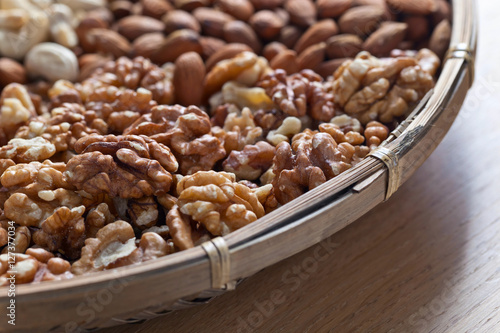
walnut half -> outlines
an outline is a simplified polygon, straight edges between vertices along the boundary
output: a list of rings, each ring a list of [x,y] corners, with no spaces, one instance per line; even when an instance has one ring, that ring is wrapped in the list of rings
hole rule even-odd
[[[138,246],[136,244],[135,234],[131,225],[124,221],[116,221],[105,226],[97,232],[96,237],[87,239],[83,248],[81,257],[78,261],[74,262],[71,269],[73,273],[78,275],[91,272],[100,271],[105,269],[119,267],[142,262],[163,256],[170,252],[170,248],[165,240],[157,234],[149,232],[143,234]]]
[[[193,175],[184,177],[177,185],[177,191],[179,194],[179,199],[178,204],[181,212],[189,216],[195,221],[200,222],[213,235],[224,235],[240,228],[256,220],[264,215],[264,209],[254,193],[247,186],[237,183],[234,174],[222,172],[209,171],[205,172],[198,172]]]
[[[94,195],[105,193],[113,197],[132,198],[139,198],[168,192],[172,181],[172,176],[169,171],[173,172],[177,170],[177,161],[171,153],[169,148],[144,136],[136,136],[132,135],[115,137],[114,135],[102,136],[94,135],[79,139],[75,145],[76,151],[81,154],[75,156],[68,162],[65,174],[69,183],[79,189]]]

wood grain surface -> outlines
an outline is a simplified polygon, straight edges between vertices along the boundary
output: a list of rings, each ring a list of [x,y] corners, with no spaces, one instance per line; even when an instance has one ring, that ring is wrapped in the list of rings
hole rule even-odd
[[[500,71],[498,33],[498,18],[500,14],[500,3],[495,0],[479,0],[480,33],[475,83],[455,123],[445,139],[435,152],[415,174],[389,201],[322,243],[262,271],[242,283],[237,289],[218,298],[209,304],[181,311],[177,311],[139,325],[130,325],[101,330],[100,333],[165,332],[448,332],[500,332]]]

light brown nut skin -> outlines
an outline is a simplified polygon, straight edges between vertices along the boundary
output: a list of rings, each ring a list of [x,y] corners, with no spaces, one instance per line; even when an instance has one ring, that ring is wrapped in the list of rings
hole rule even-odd
[[[417,42],[422,40],[428,37],[430,31],[429,27],[429,23],[427,17],[418,15],[413,15],[405,18],[404,21],[408,26],[408,29],[406,38],[412,41],[416,41]]]
[[[49,109],[61,107],[66,103],[78,104],[78,106],[74,106],[74,108],[82,108],[80,104],[83,104],[82,97],[77,89],[74,84],[67,80],[58,80],[44,93],[40,94],[47,94],[51,101]],[[40,117],[36,120],[43,122],[45,122],[50,119]],[[84,62],[88,60],[83,59]],[[53,112],[51,109],[51,116]],[[85,65],[85,63],[82,64]]]
[[[332,123],[324,123],[319,126],[319,132],[326,133],[330,134],[337,144],[344,143],[342,142],[347,142],[352,145],[360,145],[364,143],[365,139],[359,132],[353,131],[347,131]]]
[[[173,10],[173,6],[168,1],[158,0],[141,0],[142,8],[142,14],[148,16],[158,19],[161,19],[164,15]],[[114,1],[111,5],[115,2],[117,1]]]
[[[148,232],[142,234],[140,241],[136,250],[133,251],[129,256],[123,257],[118,259],[107,267],[108,269],[142,263],[143,262],[161,257],[171,253],[171,248],[165,240],[159,235],[153,232]]]
[[[33,200],[23,193],[14,193],[5,201],[4,206],[6,216],[11,220],[23,226],[34,226],[39,227],[41,222],[48,218],[55,209],[54,204],[50,204],[42,201]]]
[[[0,228],[0,245],[1,247],[5,246],[8,242],[8,233],[7,229],[3,228]]]
[[[384,125],[379,122],[375,121],[370,121],[366,126],[365,130],[364,135],[366,139],[366,143],[372,150],[378,146],[388,137],[389,133],[389,129]]]
[[[242,21],[237,20],[226,23],[224,27],[224,39],[229,43],[239,43],[247,45],[257,54],[259,54],[262,48],[262,45],[257,35],[253,29],[246,23]]]
[[[174,10],[167,13],[162,19],[165,24],[165,31],[167,34],[173,32],[177,30],[186,29],[192,30],[199,33],[201,32],[201,27],[197,19],[191,14],[185,11],[181,10]]]
[[[306,84],[300,80],[296,82],[296,84],[290,84],[287,79],[286,72],[278,69],[274,72],[264,77],[263,80],[258,83],[259,86],[265,89],[268,96],[272,98],[274,103],[279,106],[282,111],[291,116],[299,117],[305,115],[307,110],[306,89]],[[291,89],[287,89],[289,84]]]
[[[444,59],[443,58],[448,48],[450,42],[451,36],[451,26],[448,20],[445,19],[438,24],[435,28],[431,36],[429,43],[429,49],[438,55],[440,59]]]
[[[227,44],[224,40],[212,37],[208,37],[202,36],[201,38],[200,36],[200,41],[202,48],[202,53],[203,59],[207,59],[209,58],[218,51],[224,46]]]
[[[173,106],[160,106],[153,109],[151,114],[144,115],[134,124],[129,127],[124,133],[137,135],[140,134],[149,136],[152,139],[171,148],[179,163],[180,172],[183,174],[189,174],[201,170],[210,170],[217,161],[223,158],[226,154],[221,142],[215,137],[210,134],[211,127],[208,115],[195,106],[185,108],[178,105]]]
[[[15,165],[16,163],[10,159],[0,159],[0,178],[4,172],[10,167]]]
[[[283,52],[288,50],[287,46],[279,42],[271,42],[264,47],[262,54],[266,59],[270,62],[278,55]]]
[[[357,7],[354,7],[346,11],[340,18],[338,22],[341,32],[345,34],[352,34],[357,35],[364,39],[377,29],[380,24],[387,19],[385,11],[382,7],[376,6],[361,6]]]
[[[87,215],[85,220],[86,228],[86,238],[94,238],[99,230],[106,225],[111,223],[115,221],[115,216],[111,213],[108,205],[103,202],[95,207],[90,209]]]
[[[290,116],[297,117],[305,116],[308,111],[313,118],[322,121],[329,121],[334,115],[335,111],[335,107],[333,103],[333,95],[329,93],[321,86],[322,78],[315,73],[309,70],[304,70],[299,73],[287,77],[283,70],[279,69],[264,77],[257,85],[265,89],[267,94],[280,109],[286,114]]]
[[[79,275],[90,272],[99,271],[103,270],[112,263],[121,258],[129,255],[137,248],[134,241],[135,237],[133,229],[131,225],[124,221],[117,221],[107,225],[97,232],[96,238],[88,238],[85,242],[80,259],[73,263],[71,269],[72,273]],[[111,250],[105,251],[110,247]]]
[[[285,22],[274,12],[270,10],[262,10],[257,12],[250,18],[249,23],[254,30],[262,39],[266,40],[270,40],[278,36],[281,30],[285,26]]]
[[[342,115],[334,117],[330,120],[330,123],[334,125],[340,129],[344,134],[352,131],[358,133],[363,134],[364,129],[360,122],[356,118],[346,115]],[[335,137],[332,135],[336,141],[337,141]]]
[[[313,1],[309,0],[286,0],[284,4],[285,10],[289,13],[291,22],[299,26],[303,27],[307,27],[312,25],[315,23],[317,14],[316,6],[314,5]]]
[[[145,197],[138,199],[130,199],[128,202],[128,208],[127,212],[130,217],[132,224],[137,228],[143,230],[153,226],[158,222],[158,217],[159,213],[157,204],[153,197]]]
[[[28,163],[34,161],[43,161],[53,156],[56,152],[56,147],[49,141],[41,137],[36,137],[32,139],[27,139],[15,138],[9,141],[7,145],[2,146],[0,149],[0,158],[5,159],[11,159],[17,163]]]
[[[173,4],[174,4],[176,8],[181,9],[187,11],[192,11],[200,7],[207,7],[211,2],[211,0],[173,0]]]
[[[333,79],[332,88],[335,99],[335,103],[343,107],[354,93],[358,90],[361,85],[361,82],[369,70],[378,64],[378,60],[373,57],[367,52],[360,52],[354,60],[345,62],[335,71]]]
[[[250,1],[257,10],[268,9],[274,9],[280,6],[284,3],[285,0],[250,0]]]
[[[255,65],[259,59],[254,53],[248,52],[238,53],[236,57],[229,59],[222,58],[222,61],[207,61],[207,68],[208,72],[205,78],[205,89],[204,93],[207,98],[214,93],[220,90],[224,83],[237,78],[241,73]],[[216,53],[210,58],[215,57],[218,59],[221,56]],[[212,68],[210,67],[211,63],[215,63]]]
[[[221,140],[227,153],[228,154],[234,150],[240,151],[248,144],[255,144],[262,135],[262,129],[256,126],[251,117],[251,112],[247,109],[245,109],[235,123],[241,123],[238,125],[232,125],[234,117],[226,117],[226,123],[223,129],[216,127],[212,128],[212,134]]]
[[[168,213],[166,219],[166,223],[169,228],[175,246],[181,250],[185,250],[194,247],[194,243],[192,237],[192,228],[189,221],[189,217],[185,216],[179,211],[179,208],[176,204]]]
[[[31,256],[35,258],[37,260],[42,263],[47,263],[50,259],[54,258],[54,255],[50,252],[42,248],[30,248],[26,250],[26,254]]]
[[[343,63],[347,61],[352,60],[351,58],[341,58],[337,59],[334,59],[325,61],[318,65],[314,70],[317,73],[325,79],[327,79],[331,77],[335,72]]]
[[[94,111],[86,111],[81,105],[74,103],[62,103],[62,107],[57,107],[52,110],[50,119],[43,117],[36,118],[30,121],[29,125],[20,127],[16,134],[16,138],[26,139],[26,140],[35,138],[44,139],[51,143],[55,148],[55,153],[73,151],[74,143],[80,138],[93,133],[98,134],[106,134],[108,130],[108,125],[101,119],[99,119]],[[56,105],[62,102],[60,97],[65,94],[58,95],[52,102]]]
[[[278,208],[279,205],[274,194],[274,190],[272,184],[268,183],[268,184],[261,186],[257,188],[253,189],[254,192],[257,196],[259,201],[263,206],[267,214]],[[272,174],[272,168],[270,173]]]
[[[326,51],[328,58],[332,59],[339,58],[347,58],[356,56],[362,49],[362,45],[363,41],[359,36],[351,34],[343,34],[341,35],[333,36],[329,38],[326,42],[327,44]]]
[[[2,250],[2,254],[11,252],[14,253],[25,253],[29,246],[31,241],[31,234],[30,229],[24,226],[20,226],[15,229],[15,233],[13,242],[13,250],[12,247],[6,247]],[[3,238],[5,237],[5,244],[7,244],[7,233],[5,229],[1,228],[0,231],[0,244],[2,244],[4,240]]]
[[[128,16],[120,20],[116,23],[117,31],[123,36],[129,40],[132,41],[142,35],[147,33],[162,32],[165,30],[165,23],[159,20],[147,16],[135,15],[131,15],[133,16]]]
[[[63,173],[66,167],[64,163],[53,163],[50,161],[44,161],[43,163],[37,162],[32,162],[28,164],[21,164],[13,165],[5,170],[0,178],[1,184],[10,190],[31,195],[38,195],[38,192],[44,190],[54,190],[59,188],[72,189],[72,188],[64,178]],[[8,166],[10,163],[6,162]]]
[[[301,162],[299,167],[294,167],[295,159],[292,152],[291,147],[288,142],[282,142],[277,147],[277,148],[273,171],[276,176],[272,182],[276,198],[279,203],[284,204],[298,197],[307,191],[316,187],[325,182],[326,178],[320,168],[312,166],[306,167],[311,164],[308,158],[297,159],[297,163]],[[302,171],[298,169],[302,167]]]
[[[437,9],[437,5],[435,0],[387,0],[388,5],[401,12],[411,14],[425,15],[430,14]]]
[[[437,55],[433,52],[431,50],[427,49],[423,48],[425,49],[421,49],[416,55],[415,58],[417,59],[418,63],[422,70],[428,73],[432,76],[434,76],[439,68],[441,62]]]
[[[449,2],[445,0],[436,0],[437,8],[437,10],[433,12],[432,16],[434,26],[436,26],[442,21],[446,19],[450,22],[452,21],[451,6]]]
[[[70,209],[66,207],[62,207],[57,210],[41,224],[41,230],[37,230],[33,235],[33,239],[34,243],[51,251],[59,251],[69,258],[74,259],[80,257],[80,251],[84,244],[85,236],[85,225],[83,215],[85,212],[85,207],[81,206],[76,208]]]
[[[108,62],[103,68],[99,69],[89,78],[83,82],[79,92],[88,105],[93,107],[89,109],[98,111],[103,105],[95,105],[99,103],[106,103],[109,97],[111,105],[110,108],[117,111],[123,111],[150,112],[149,108],[157,104],[173,104],[174,98],[172,79],[172,74],[169,68],[161,68],[152,63],[151,61],[142,57],[137,57],[133,59],[123,57],[115,61]],[[126,91],[118,95],[118,87],[124,87],[135,92]],[[111,93],[98,93],[99,88],[110,88]],[[152,100],[147,100],[150,93],[152,96]],[[112,103],[117,99],[122,103]],[[148,91],[139,91],[139,88],[143,88]],[[90,104],[93,98],[96,103]],[[152,102],[153,99],[156,103]]]
[[[258,179],[264,171],[266,171],[272,165],[272,161],[275,153],[275,147],[261,140],[254,145],[246,145],[242,151],[232,151],[223,164],[224,171],[234,173],[239,179],[254,180]]]
[[[360,160],[360,156],[364,157],[369,151],[368,147],[353,146],[347,142],[337,143],[329,133],[313,131],[307,129],[293,137],[291,146],[288,142],[282,142],[277,146],[273,166],[273,172],[276,175],[272,182],[275,196],[277,201],[281,204],[287,203],[308,191],[318,186],[348,169],[355,163]]]
[[[392,82],[400,74],[402,70],[409,67],[416,66],[418,62],[415,56],[413,57],[408,57],[388,58],[381,61],[367,72],[361,83],[364,87],[372,84],[382,79],[386,79]]]
[[[93,53],[97,51],[97,46],[93,40],[88,38],[89,32],[93,29],[106,29],[110,26],[106,21],[100,18],[95,16],[87,15],[79,24],[75,30],[77,34],[79,40],[79,44],[85,52],[89,53]]]
[[[82,81],[86,79],[96,70],[103,67],[112,57],[107,57],[99,54],[93,53],[89,54],[85,54],[79,57],[79,61],[80,73],[78,81]],[[133,49],[136,50],[135,46],[133,46]]]
[[[284,45],[288,48],[292,49],[297,42],[300,38],[302,34],[302,30],[297,27],[293,25],[288,25],[284,27],[283,27],[278,38],[278,42],[282,43]]]
[[[299,54],[310,46],[324,41],[330,37],[337,34],[340,30],[334,20],[330,19],[326,19],[316,23],[309,28],[304,33],[294,46],[294,50]]]
[[[399,23],[387,22],[374,32],[367,38],[363,44],[363,49],[367,51],[376,56],[386,56],[402,42],[405,38],[408,27],[407,23]]]
[[[276,109],[269,110],[259,110],[254,113],[254,121],[257,126],[262,128],[265,135],[271,130],[277,129],[283,122],[283,121],[287,116],[283,111]]]
[[[57,208],[64,206],[71,208],[77,207],[82,204],[82,199],[80,195],[73,191],[75,189],[65,181],[63,174],[65,167],[65,163],[53,163],[48,160],[43,163],[35,162],[28,164],[19,164],[9,167],[2,175],[0,179],[2,184],[8,191],[9,196],[5,200],[3,206],[5,215],[8,219],[17,223],[23,226],[28,226],[39,227],[42,222],[54,213]]]
[[[182,55],[176,60],[173,81],[176,100],[179,104],[186,106],[193,105],[200,105],[203,97],[203,82],[206,73],[205,66],[201,57],[196,52],[189,52]]]
[[[232,62],[234,57],[240,59],[244,58],[242,53],[248,57],[255,57],[255,55],[252,55],[253,52],[250,46],[240,43],[230,43],[223,46],[209,58],[208,58],[206,62],[207,70],[211,72],[214,67],[224,60],[228,60],[227,64],[228,63]],[[223,67],[226,65],[222,64],[218,67]],[[248,60],[243,60],[244,63]],[[245,66],[246,64],[241,64]]]
[[[195,31],[187,29],[183,29],[175,31],[168,35],[164,41],[151,56],[152,61],[159,64],[164,64],[169,62],[173,62],[181,55],[188,52],[195,52],[201,54],[202,52],[202,47],[200,41],[200,35]]]
[[[296,73],[300,70],[297,58],[297,53],[292,50],[286,50],[274,56],[270,63],[271,68],[276,69],[283,69],[289,75]]]
[[[133,118],[148,112],[157,104],[153,97],[152,92],[143,88],[138,89],[135,91],[131,89],[121,89],[114,86],[102,86],[89,93],[85,107],[86,109],[95,110],[100,118],[111,124],[108,124],[116,127],[111,130],[118,130],[129,123],[133,122]]]
[[[247,108],[253,111],[261,109],[269,109],[274,107],[273,103],[266,93],[263,88],[257,87],[252,87],[250,88],[246,85],[233,81],[225,83],[221,91],[223,100],[226,103],[234,104],[239,108],[243,109]]]
[[[235,19],[231,15],[211,8],[198,8],[193,11],[193,16],[197,19],[201,26],[204,34],[207,35],[218,38],[223,38],[224,34],[224,25]]]
[[[69,182],[79,189],[95,195],[105,193],[115,197],[119,196],[123,198],[140,198],[144,196],[150,196],[156,193],[163,193],[168,192],[172,179],[170,172],[177,170],[178,163],[168,147],[144,136],[121,136],[117,137],[110,135],[108,136],[90,136],[79,140],[75,146],[76,151],[82,153],[72,158],[68,163],[65,174]]]
[[[27,76],[25,68],[19,63],[11,59],[3,56],[0,60],[0,89],[1,89],[9,84],[13,83],[17,83],[24,84],[27,80]]]
[[[206,63],[207,71],[211,71],[214,67],[216,65],[220,62],[224,60],[230,60],[235,57],[241,53],[246,52],[253,52],[252,48],[246,44],[240,43],[230,43],[224,45],[210,57],[207,59]]]
[[[177,185],[177,190],[179,194],[179,203],[180,211],[185,214],[190,216],[193,220],[200,222],[213,235],[223,235],[234,230],[238,229],[264,215],[264,209],[251,189],[241,184],[235,183],[234,175],[221,172],[207,171],[209,172],[199,172],[191,176],[184,177]]]
[[[91,46],[91,50],[92,49],[104,54],[109,54],[116,58],[129,55],[132,51],[132,47],[129,41],[124,37],[118,33],[108,29],[96,28],[90,30],[86,38]]]
[[[22,255],[15,255],[15,261],[14,268],[10,271],[6,271],[0,278],[0,285],[7,285],[8,283],[7,277],[10,277],[10,275],[14,275],[16,284],[24,284],[29,283],[34,281],[38,270],[39,270],[40,266],[39,262],[30,256]],[[2,256],[7,256],[7,254],[3,254]],[[4,260],[7,261],[7,259]]]
[[[67,261],[63,259],[59,258],[51,258],[47,263],[47,269],[53,274],[57,275],[62,274],[65,272],[69,271],[71,267],[71,264]]]
[[[177,203],[177,197],[174,196],[170,194],[164,194],[166,195],[157,196],[157,200],[160,205],[165,208],[169,210],[173,208]],[[171,192],[175,193],[175,189]],[[173,178],[176,179],[176,177]],[[175,175],[178,176],[180,175]]]
[[[157,234],[149,232],[143,234],[138,246],[136,247],[134,231],[129,223],[122,221],[117,221],[103,227],[97,234],[95,238],[89,238],[85,241],[85,245],[82,249],[82,257],[72,265],[71,270],[74,274],[80,275],[86,273],[98,271],[135,264],[154,259],[165,255],[170,252],[167,242]]]
[[[326,18],[330,18],[337,17],[341,15],[352,6],[352,0],[337,0],[333,1],[329,0],[317,0],[316,3],[318,14],[319,17]]]
[[[396,117],[402,116],[405,112],[409,110],[410,105],[418,101],[418,93],[412,89],[406,89],[399,86],[395,85],[383,99],[372,105],[368,111],[357,117],[364,124],[377,119],[384,123],[388,123]]]
[[[239,20],[246,21],[252,16],[255,10],[250,0],[215,0],[215,5],[223,11],[229,14]]]
[[[365,52],[360,53],[354,60],[344,63],[335,73],[332,88],[336,103],[341,105],[346,113],[353,115],[365,124],[373,120],[378,120],[384,123],[388,123],[396,117],[404,115],[414,103],[433,87],[434,81],[432,75],[439,66],[439,59],[431,50],[423,49],[417,54],[405,52],[395,58],[376,59]],[[395,56],[402,52],[395,52]]]
[[[390,88],[390,82],[384,78],[380,78],[380,79],[370,84],[354,94],[345,105],[344,109],[347,113],[351,115],[356,114],[363,112],[367,110],[377,101],[385,96]]]
[[[314,119],[320,121],[328,121],[334,116],[336,112],[336,108],[334,104],[334,95],[326,91],[322,85],[312,83],[309,88],[309,102],[310,106],[309,115]]]
[[[297,61],[300,69],[313,69],[317,66],[324,61],[326,54],[326,44],[323,42],[316,44],[312,45],[307,48],[298,56]]]
[[[3,145],[13,138],[18,128],[26,123],[30,119],[37,116],[35,106],[28,92],[25,87],[17,83],[11,83],[4,88],[0,96],[0,144]]]

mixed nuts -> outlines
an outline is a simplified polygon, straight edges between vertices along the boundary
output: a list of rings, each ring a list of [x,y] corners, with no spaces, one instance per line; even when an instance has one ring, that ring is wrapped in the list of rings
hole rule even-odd
[[[385,140],[391,131],[433,86],[452,34],[450,4],[445,0],[51,0],[4,0],[0,1],[0,261],[0,284],[7,283],[7,253],[15,252],[18,267],[17,284],[66,279],[78,275],[142,262],[194,247],[211,238],[225,235],[254,221],[356,165]]]

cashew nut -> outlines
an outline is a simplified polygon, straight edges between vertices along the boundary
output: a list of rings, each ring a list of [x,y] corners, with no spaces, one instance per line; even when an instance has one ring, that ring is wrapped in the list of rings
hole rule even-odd
[[[78,61],[76,56],[73,52],[61,45],[54,43],[41,43],[31,49],[26,56],[25,62],[25,66],[29,74],[35,77],[42,77],[50,81],[56,81],[61,79],[71,81],[76,81],[78,77],[79,73]]]
[[[76,33],[71,24],[72,18],[72,10],[67,6],[63,4],[55,4],[50,7],[51,11],[50,20],[50,30],[51,36],[53,41],[64,46],[68,48],[72,48],[78,45],[78,38]]]
[[[0,55],[20,60],[26,55],[27,51],[35,45],[47,40],[49,31],[49,20],[47,14],[38,7],[25,0],[2,0],[0,3],[0,9],[3,11],[8,9],[11,14],[14,9],[14,14],[19,13],[19,10],[23,10],[27,15],[27,20],[17,29],[9,29],[0,27]],[[13,23],[11,22],[6,25],[15,26],[23,22],[23,18]]]

